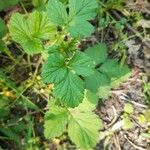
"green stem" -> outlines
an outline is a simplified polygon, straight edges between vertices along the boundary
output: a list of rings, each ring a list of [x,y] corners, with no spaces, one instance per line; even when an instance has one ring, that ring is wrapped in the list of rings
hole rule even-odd
[[[8,48],[5,48],[4,51],[15,64],[19,63],[18,62],[11,54]]]
[[[20,1],[20,4],[22,8],[26,15],[28,13],[22,1]]]

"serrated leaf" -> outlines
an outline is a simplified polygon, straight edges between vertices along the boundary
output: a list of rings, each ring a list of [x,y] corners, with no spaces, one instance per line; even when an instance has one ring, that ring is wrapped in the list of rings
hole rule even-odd
[[[42,74],[43,81],[47,83],[54,83],[54,94],[57,99],[64,105],[68,106],[69,107],[73,107],[77,106],[82,102],[84,95],[84,87],[83,82],[78,75],[82,75],[85,76],[89,75],[93,73],[93,66],[94,68],[93,62],[87,55],[81,52],[77,52],[69,62],[65,62],[65,58],[60,54],[57,52],[51,53],[45,64],[43,65]]]
[[[53,101],[49,103],[49,111],[46,112],[45,117],[45,122],[44,126],[45,130],[44,129],[44,134],[47,139],[51,139],[59,136],[63,133],[66,127],[68,120],[68,113],[67,109],[66,109],[62,107],[60,107],[56,105],[54,100],[51,100]]]
[[[102,43],[100,43],[95,45],[91,47],[90,47],[85,50],[85,53],[94,60],[96,65],[97,65],[104,62],[107,57],[107,49],[106,44]]]
[[[95,18],[97,11],[97,9],[98,5],[97,0],[91,0],[93,1],[89,0],[69,0],[69,9],[70,7],[69,16],[70,18],[75,16],[79,18],[80,16],[80,19],[87,20],[93,19],[94,16]]]
[[[104,73],[111,78],[113,77],[117,77],[120,76],[121,71],[121,67],[116,60],[107,59],[102,65],[99,70]]]
[[[40,39],[46,40],[50,38],[54,35],[56,31],[56,27],[53,25],[52,24],[48,18],[46,14],[47,13],[35,11],[33,12],[32,12],[28,18],[27,22],[28,22],[29,29],[32,36]]]
[[[65,6],[58,0],[50,0],[47,5],[47,9],[48,17],[50,18],[51,22],[52,22],[56,25],[61,26],[65,25],[65,24],[67,21],[67,14]]]
[[[7,30],[7,26],[6,26],[4,21],[0,18],[0,38],[1,38],[6,34]]]
[[[111,80],[111,87],[113,88],[117,87],[123,82],[127,80],[131,75],[131,71],[127,65],[122,65],[124,66],[120,67],[120,75],[116,76],[118,77],[113,77]]]
[[[70,32],[71,36],[76,37],[84,37],[89,36],[93,31],[94,33],[94,28],[88,21],[92,19],[96,16],[97,12],[98,5],[97,0],[80,0],[69,0],[69,26],[68,31]]]
[[[25,51],[26,52],[29,54],[35,54],[40,53],[43,49],[42,43],[39,39],[35,38],[31,39],[26,40],[26,42],[25,43],[21,43],[22,47]]]
[[[69,63],[69,67],[79,75],[86,76],[90,75],[94,73],[94,68],[93,70],[94,66],[94,61],[91,60],[85,53],[81,52],[76,52],[72,59],[71,59]]]
[[[107,75],[108,77],[113,78],[117,78],[123,75],[124,74],[126,74],[126,72],[129,72],[129,69],[126,65],[122,66],[115,60],[107,59],[102,65],[99,70]]]
[[[20,44],[28,54],[34,54],[39,53],[43,50],[43,46],[42,41],[50,38],[52,34],[53,34],[55,29],[54,27],[49,21],[45,13],[44,12],[40,12],[34,11],[34,12],[30,14],[28,18],[24,18],[26,17],[18,13],[14,13],[11,18],[9,28],[12,38],[12,39]]]
[[[89,22],[82,20],[77,19],[77,20],[74,19],[70,24],[69,29],[68,27],[68,31],[72,37],[87,37],[91,35],[91,33],[95,32],[94,31],[94,28]]]
[[[92,19],[96,16],[97,12],[98,5],[97,0],[91,0],[93,1],[87,0],[69,0],[68,10],[70,10],[67,13],[67,6],[66,6],[58,0],[52,0],[48,2],[47,9],[48,15],[50,19],[55,25],[62,26],[74,37],[84,37],[89,36],[93,31],[94,33],[94,28],[88,21]]]
[[[87,90],[86,95],[86,99],[92,103],[92,104],[96,104],[96,106],[99,99],[99,97],[94,93],[89,90]]]
[[[51,54],[48,58],[45,64],[43,65],[42,74],[43,81],[47,83],[59,83],[61,81],[66,77],[67,73],[67,68],[65,64],[65,59],[62,55],[58,53],[53,53],[55,54]]]
[[[98,131],[102,125],[101,121],[96,114],[92,111],[93,109],[93,105],[86,101],[84,101],[84,102],[77,107],[77,108],[70,110],[71,116],[71,118],[68,125],[68,133],[71,140],[79,147],[85,149],[89,149],[94,147],[98,141],[99,136],[99,132]]]
[[[57,84],[56,85],[54,89],[54,94],[56,97],[56,98],[60,99],[60,102],[65,105],[69,107],[73,107],[77,106],[82,102],[84,95],[84,90],[83,81],[76,75],[71,72],[68,72],[64,79],[59,83]]]
[[[107,98],[109,96],[110,86],[110,81],[107,76],[97,71],[95,71],[95,73],[90,76],[86,77],[85,78],[85,82],[86,88],[90,90],[91,92],[96,93],[99,97],[100,98]]]

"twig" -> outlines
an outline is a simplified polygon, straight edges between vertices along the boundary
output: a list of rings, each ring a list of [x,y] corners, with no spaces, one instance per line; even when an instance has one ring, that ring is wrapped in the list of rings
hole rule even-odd
[[[150,44],[146,41],[143,41],[144,38],[139,34],[136,33],[140,33],[132,27],[129,23],[125,23],[126,27],[131,31],[138,37],[140,38],[140,39],[143,43],[143,44],[149,48],[150,48]],[[112,11],[113,15],[115,15],[117,19],[121,19],[122,18],[118,13],[117,11],[113,10]]]
[[[114,106],[112,106],[113,111],[114,113],[114,117],[110,124],[108,126],[109,129],[117,120],[118,118],[118,116],[117,112]]]
[[[126,97],[128,96],[125,94],[121,94],[123,95],[119,97],[120,99],[131,103],[140,107],[145,108],[149,108],[147,106],[134,101],[128,100]]]
[[[124,136],[127,141],[135,148],[138,150],[147,150],[144,148],[140,147],[136,145],[131,141],[130,141],[126,135]]]
[[[121,150],[120,143],[119,145],[119,140],[117,134],[114,134],[114,142],[116,146],[117,150]]]

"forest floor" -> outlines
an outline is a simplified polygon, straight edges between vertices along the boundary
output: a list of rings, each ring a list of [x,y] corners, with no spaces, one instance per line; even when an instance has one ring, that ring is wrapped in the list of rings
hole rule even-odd
[[[134,1],[130,0],[122,6],[119,2],[114,5],[113,3],[108,6],[108,4],[102,4],[101,9],[103,10],[102,15],[103,23],[104,27],[99,29],[98,20],[91,21],[95,26],[96,31],[92,36],[82,41],[80,46],[83,48],[98,42],[105,42],[109,49],[109,58],[118,58],[123,62],[128,64],[131,70],[131,77],[117,88],[111,90],[111,94],[109,98],[105,100],[100,100],[96,110],[95,111],[103,121],[103,129],[100,130],[99,142],[94,150],[150,150],[150,108],[149,110],[150,102],[150,83],[149,85],[150,77],[150,3],[146,0],[136,0]],[[44,88],[43,84],[39,86],[40,82],[37,76],[37,84],[33,87],[24,89],[20,96],[14,98],[14,84],[8,83],[6,87],[0,84],[0,90],[2,91],[5,89],[7,96],[13,99],[20,99],[21,102],[17,102],[14,106],[12,101],[12,106],[10,109],[11,115],[3,122],[13,130],[15,130],[13,124],[17,125],[17,129],[20,135],[20,139],[22,135],[22,128],[29,126],[34,129],[35,134],[35,138],[31,139],[32,142],[38,145],[46,145],[47,143],[43,135],[43,114],[35,109],[34,111],[28,112],[23,107],[21,103],[23,103],[21,99],[26,97],[33,100],[31,101],[41,109],[46,108],[46,102],[43,93],[38,95],[35,90]],[[0,68],[4,68],[8,70],[7,73],[16,84],[27,85],[30,80],[31,69],[28,64],[28,59],[26,55],[22,56],[21,50],[13,43],[8,43],[9,51],[18,62],[15,65],[6,53],[0,52]],[[3,138],[2,130],[0,125],[0,146],[5,150],[16,149],[16,143],[8,138]],[[19,5],[14,7],[0,12],[0,16],[7,22],[14,11],[23,11]],[[67,139],[63,139],[59,144],[67,149],[71,150],[77,148]],[[30,58],[31,64],[36,64],[39,59],[40,55],[36,55]],[[24,105],[29,105],[29,108],[35,108],[35,106],[30,102]],[[57,145],[53,144],[49,146],[49,148],[55,150]],[[126,18],[126,22],[121,22],[122,18]],[[10,135],[19,136],[11,132]],[[30,124],[26,125],[30,119]],[[34,121],[35,125],[32,126]],[[16,124],[20,122],[20,125]],[[10,69],[11,73],[9,74]]]

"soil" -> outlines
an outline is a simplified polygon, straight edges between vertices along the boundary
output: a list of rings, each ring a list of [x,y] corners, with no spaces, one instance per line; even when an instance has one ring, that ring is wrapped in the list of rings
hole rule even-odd
[[[127,57],[126,61],[132,70],[132,74],[130,78],[119,87],[111,90],[111,94],[110,98],[106,100],[100,101],[97,107],[96,112],[103,121],[104,126],[102,130],[100,130],[100,138],[99,142],[95,148],[95,150],[145,150],[150,150],[150,140],[145,138],[140,135],[146,132],[150,127],[146,125],[142,125],[138,123],[137,118],[139,114],[143,114],[146,110],[150,110],[146,102],[146,98],[143,92],[143,81],[142,77],[146,74],[146,82],[149,82],[150,64],[150,47],[146,46],[144,42],[139,37],[135,37],[124,42],[127,48],[126,53]],[[24,81],[30,77],[30,68],[26,65],[27,61],[26,56],[21,57],[22,53],[14,44],[8,46],[13,56],[22,58],[21,63],[14,67],[10,77],[18,86]],[[103,41],[108,45],[110,52],[108,57],[115,58],[115,57],[120,58],[121,54],[120,52],[113,51],[111,48],[111,44],[117,42],[119,38],[117,31],[115,30],[113,26],[109,26],[104,30],[104,34]],[[132,103],[135,112],[131,116],[131,118],[133,125],[131,129],[125,130],[122,125],[122,116],[124,113],[124,107],[126,103]],[[40,112],[30,112],[34,119],[35,125],[34,127],[36,136],[40,137],[40,139],[43,143],[47,141],[46,140],[43,135],[43,114]],[[101,36],[97,28],[97,20],[95,20],[91,23],[96,25],[96,32],[92,36],[88,38],[83,40],[79,46],[82,50],[89,46],[90,46],[99,41],[101,41]],[[33,92],[32,89],[28,89],[23,94],[31,99],[39,108],[44,109],[46,105],[46,102],[43,97],[40,96]],[[27,112],[20,104],[18,104],[11,108],[11,118],[20,117],[25,116]],[[13,63],[8,56],[7,57],[4,53],[0,53],[0,67],[10,67]],[[3,149],[10,150],[17,150],[14,142],[7,140],[0,140],[0,145]],[[7,21],[11,13],[15,11],[22,11],[17,7],[0,13],[0,15]],[[146,19],[150,19],[148,7],[144,2],[144,6],[140,3],[144,9],[140,8],[141,12]],[[71,150],[76,149],[72,143],[66,138],[59,145],[67,145],[66,147]],[[134,2],[131,0],[130,4],[137,3],[133,8],[131,7],[132,10],[139,11],[139,7],[137,7],[139,1]],[[124,29],[129,36],[134,35],[130,29],[127,27]],[[36,63],[39,57],[40,56],[36,56],[30,59],[32,63]],[[49,149],[55,150],[57,148],[52,144]],[[150,44],[150,40],[146,42]],[[0,133],[0,136],[4,135]],[[34,66],[32,69],[35,70]],[[149,34],[149,32],[146,33]],[[26,121],[23,122],[26,123]]]

